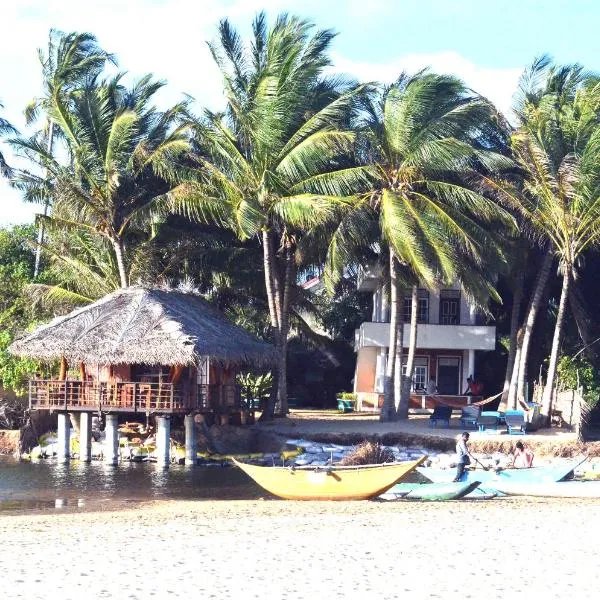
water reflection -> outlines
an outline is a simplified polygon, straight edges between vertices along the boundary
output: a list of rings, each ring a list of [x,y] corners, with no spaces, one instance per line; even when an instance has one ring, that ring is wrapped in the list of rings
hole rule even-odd
[[[201,500],[236,499],[255,499],[266,494],[240,471],[234,468],[211,468],[182,466],[161,467],[154,463],[124,463],[117,466],[112,466],[97,462],[86,464],[74,461],[62,465],[53,461],[23,462],[0,458],[0,510],[37,509],[55,508],[57,498],[63,500],[66,507],[90,508],[101,502],[105,505],[111,502],[135,502],[159,499],[197,499]]]

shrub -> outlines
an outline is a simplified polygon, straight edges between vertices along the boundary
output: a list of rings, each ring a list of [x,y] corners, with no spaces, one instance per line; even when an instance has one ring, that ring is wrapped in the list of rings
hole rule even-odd
[[[346,465],[358,465],[381,464],[394,461],[394,456],[392,451],[378,442],[374,442],[365,440],[353,448],[342,460],[339,464]]]
[[[0,398],[0,429],[18,429],[24,426],[27,421],[29,407],[27,399],[14,397],[6,397],[4,398]]]

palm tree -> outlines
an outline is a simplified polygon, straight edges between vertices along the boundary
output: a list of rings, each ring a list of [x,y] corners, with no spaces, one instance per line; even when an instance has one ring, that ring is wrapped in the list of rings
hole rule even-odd
[[[66,165],[59,161],[38,138],[14,140],[14,147],[48,172],[52,181],[53,213],[51,217],[40,216],[40,220],[58,227],[97,236],[108,242],[117,268],[120,287],[128,287],[130,280],[130,268],[135,252],[156,233],[159,215],[167,210],[170,192],[181,184],[181,179],[187,172],[185,162],[190,147],[186,127],[181,121],[186,109],[185,104],[178,104],[163,112],[157,111],[151,103],[156,93],[164,84],[146,76],[130,89],[123,88],[120,75],[106,81],[88,80],[76,94],[68,98],[54,97],[49,113],[64,137],[68,152]],[[12,183],[33,197],[48,186],[46,179],[26,170],[20,170]]]
[[[590,85],[595,78],[578,65],[556,66],[548,56],[544,55],[534,61],[521,77],[515,100],[514,110],[519,122],[519,132],[527,131],[536,138],[543,139],[543,147],[556,167],[573,149],[573,134],[571,128],[577,126],[573,120],[576,100],[582,88]],[[509,407],[516,408],[518,402],[524,402],[524,396],[528,357],[534,327],[549,279],[555,254],[551,238],[535,223],[528,222],[531,215],[523,215],[519,209],[520,202],[514,200],[522,194],[517,184],[512,184],[510,194],[517,215],[523,219],[520,229],[528,233],[530,238],[541,246],[544,254],[522,326],[519,331],[518,341],[515,352],[516,356],[507,401]],[[590,131],[590,123],[586,123],[581,133]],[[524,171],[527,177],[529,165]],[[529,204],[526,198],[524,205]]]
[[[0,118],[0,137],[8,134],[16,134],[17,131],[6,119]],[[4,156],[0,150],[0,175],[6,177],[10,177],[12,173],[12,170],[6,162]],[[0,109],[4,108],[2,103],[0,103]]]
[[[227,106],[225,114],[206,113],[205,119],[196,121],[199,160],[206,181],[187,189],[183,199],[195,201],[198,216],[235,230],[242,240],[257,236],[262,242],[264,279],[270,319],[279,355],[277,385],[278,411],[287,415],[287,344],[296,277],[299,264],[298,243],[304,232],[330,218],[359,177],[350,170],[333,172],[351,149],[354,135],[342,128],[357,91],[340,80],[325,77],[322,72],[329,64],[327,52],[334,34],[329,30],[313,32],[312,24],[296,17],[281,15],[269,31],[262,12],[254,20],[252,42],[247,46],[226,19],[219,24],[219,40],[209,46],[223,77]],[[332,179],[343,184],[344,193],[340,193],[339,185],[327,185]],[[265,418],[269,418],[273,407],[269,407]]]
[[[59,104],[68,108],[68,97],[81,86],[86,79],[97,76],[103,69],[107,61],[115,63],[115,58],[98,46],[96,38],[92,34],[73,32],[67,34],[51,28],[49,35],[47,54],[42,49],[38,49],[38,56],[42,67],[43,95],[33,99],[25,109],[25,113],[27,125],[32,125],[43,112],[45,122],[42,131],[46,141],[46,150],[49,155],[53,155],[55,139],[60,132],[56,130],[56,122],[50,118],[50,112]],[[42,219],[39,226],[34,273],[35,278],[39,274],[41,246],[44,238],[44,220]],[[49,197],[44,197],[43,202],[44,208],[43,213],[46,217],[49,206]]]
[[[525,175],[523,194],[509,195],[508,199],[531,229],[547,242],[553,253],[558,259],[562,280],[562,287],[542,404],[542,413],[548,420],[550,415],[562,329],[570,287],[579,267],[582,253],[597,244],[600,232],[600,130],[598,126],[600,115],[600,85],[593,78],[583,77],[579,66],[558,71],[574,78],[573,73],[577,74],[577,84],[573,86],[570,100],[557,102],[552,95],[544,98],[543,107],[545,114],[536,127],[526,124],[513,136],[513,150],[518,163]]]
[[[416,298],[418,281],[432,287],[439,282],[461,281],[467,292],[483,305],[491,295],[497,299],[490,263],[503,257],[488,225],[495,220],[507,224],[512,222],[507,213],[482,194],[479,170],[492,171],[512,166],[511,160],[491,150],[504,144],[498,115],[489,102],[472,92],[459,80],[454,77],[421,72],[413,76],[402,75],[393,86],[383,89],[376,99],[365,104],[364,120],[360,127],[364,142],[361,151],[365,171],[372,180],[371,191],[360,196],[332,236],[327,268],[333,284],[355,249],[365,245],[389,248],[389,268],[391,299],[389,353],[385,376],[385,399],[381,414],[382,421],[394,418],[396,410],[402,419],[408,416],[408,400],[413,373],[417,326]],[[402,286],[411,285],[411,321],[409,351],[405,385],[400,385],[402,363],[403,297]]]

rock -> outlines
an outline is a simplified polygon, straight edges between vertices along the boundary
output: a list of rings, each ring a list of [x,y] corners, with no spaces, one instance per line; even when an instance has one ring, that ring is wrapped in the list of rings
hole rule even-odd
[[[306,448],[304,449],[311,447],[315,445],[314,442],[305,440],[296,440],[292,442],[288,441],[287,443],[292,443],[297,446],[299,447]]]
[[[319,454],[323,453],[323,448],[320,446],[313,445],[311,446],[305,447],[305,449],[306,453],[311,454]]]

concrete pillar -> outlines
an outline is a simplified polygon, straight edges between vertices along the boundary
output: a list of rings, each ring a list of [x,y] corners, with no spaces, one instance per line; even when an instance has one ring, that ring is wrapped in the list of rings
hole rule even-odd
[[[471,377],[475,378],[475,350],[471,349],[469,350],[468,351],[468,375],[473,376]]]
[[[469,322],[472,326],[476,324],[477,316],[477,310],[475,306],[470,304],[469,309]]]
[[[169,417],[163,416],[156,416],[156,448],[157,464],[163,466],[168,466],[170,463],[170,421]],[[186,437],[186,443],[187,441],[187,435]]]
[[[118,415],[107,415],[106,417],[104,451],[104,460],[106,464],[113,465],[118,465],[119,453]]]
[[[186,415],[184,420],[185,432],[185,465],[196,465],[197,461],[197,441],[195,420],[193,415]]]
[[[68,462],[70,458],[70,419],[68,413],[62,412],[58,412],[58,443],[57,454],[59,462]]]
[[[92,414],[88,412],[82,412],[79,421],[80,426],[79,433],[79,444],[80,448],[79,459],[83,462],[90,462],[91,460],[92,419]]]

